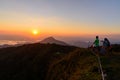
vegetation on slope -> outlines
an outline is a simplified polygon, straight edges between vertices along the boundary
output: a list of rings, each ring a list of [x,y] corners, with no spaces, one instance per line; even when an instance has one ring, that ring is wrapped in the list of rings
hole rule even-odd
[[[38,43],[34,44],[30,44],[17,47],[12,47],[8,48],[0,49],[0,80],[29,80],[27,79],[34,80],[101,80],[101,75],[99,71],[99,65],[96,57],[92,52],[87,49],[79,48],[71,46],[64,46],[53,44],[41,44]],[[119,80],[119,76],[118,75],[120,71],[119,72],[116,70],[120,70],[119,66],[119,54],[115,52],[114,54],[111,54],[115,56],[100,56],[100,57],[102,61],[103,68],[106,72],[108,76],[107,77],[108,80]],[[112,78],[111,76],[112,74]]]
[[[120,78],[120,45],[113,45],[113,49],[112,53],[110,53],[104,56],[100,56],[102,65],[103,65],[103,69],[105,74],[106,74],[106,80],[119,80]]]
[[[47,78],[46,80],[101,80],[101,76],[98,69],[99,66],[98,65],[96,57],[89,51],[85,49],[76,49],[76,50],[72,52],[68,55],[63,58],[63,59],[56,61],[53,63],[52,64],[49,69],[48,73]]]
[[[39,44],[33,44],[25,45],[18,47],[9,47],[11,48],[0,49],[0,66],[1,64],[0,69],[0,80],[24,80],[29,79],[36,80],[40,79],[38,80],[44,80],[44,79],[46,75],[46,73],[48,69],[49,62],[55,61],[52,59],[60,59],[61,57],[61,56],[68,55],[66,54],[74,50],[77,47],[65,46],[61,46],[53,44],[41,44],[37,43]],[[61,53],[61,55],[60,56],[57,54],[55,53]]]

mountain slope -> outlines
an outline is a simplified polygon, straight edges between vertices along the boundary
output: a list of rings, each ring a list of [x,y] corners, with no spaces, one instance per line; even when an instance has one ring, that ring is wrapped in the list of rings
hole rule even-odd
[[[90,50],[82,48],[79,48],[71,46],[65,46],[53,44],[43,44],[38,43],[34,44],[29,44],[17,47],[12,47],[8,48],[0,49],[0,80],[29,80],[27,79],[34,80],[101,80],[101,74],[99,71],[99,65],[97,59]],[[114,56],[116,55],[116,51],[114,54],[110,54],[115,57],[113,58],[108,56],[100,56],[102,60],[103,68],[104,69],[106,70],[108,75],[107,78],[110,80],[119,80],[119,71],[116,70],[120,70],[118,62],[119,62],[119,55],[117,52],[117,58]],[[106,60],[108,59],[112,60],[110,62]],[[112,76],[111,76],[112,74],[116,74]],[[105,62],[107,61],[107,63]],[[114,65],[113,63],[114,61]],[[114,66],[115,65],[117,66]],[[110,66],[112,67],[109,67]]]
[[[50,65],[48,73],[47,78],[46,80],[101,80],[101,76],[99,72],[98,71],[98,64],[96,58],[89,50],[83,49],[76,49],[75,51],[71,52],[71,53],[60,60],[56,61],[52,64]]]
[[[59,59],[63,56],[74,50],[77,47],[65,46],[61,46],[54,44],[43,44],[35,43],[37,44],[33,44],[25,45],[17,47],[13,47],[1,49],[0,50],[0,80],[10,80],[8,79],[15,80],[23,80],[27,79],[38,80],[36,79],[44,80],[48,70],[48,66],[50,62],[54,61],[54,59]]]

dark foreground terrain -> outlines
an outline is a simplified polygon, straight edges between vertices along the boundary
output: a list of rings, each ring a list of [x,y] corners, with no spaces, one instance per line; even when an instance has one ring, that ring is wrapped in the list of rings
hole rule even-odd
[[[8,48],[0,49],[0,80],[101,80],[101,74],[99,71],[99,65],[97,59],[90,50],[86,49],[79,48],[71,46],[62,46],[54,44],[41,44],[37,43],[35,44],[30,44],[17,47],[12,47]],[[106,79],[111,80],[119,80],[120,78],[119,74],[120,74],[120,64],[119,58],[120,60],[120,54],[118,50],[118,52],[114,52],[110,55],[101,56],[100,55],[103,67],[103,68],[106,72],[107,76]]]

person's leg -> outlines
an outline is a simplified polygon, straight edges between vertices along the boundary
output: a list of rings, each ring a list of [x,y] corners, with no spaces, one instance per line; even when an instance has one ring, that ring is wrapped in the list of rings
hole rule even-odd
[[[105,55],[106,51],[103,45],[100,50],[100,54]]]

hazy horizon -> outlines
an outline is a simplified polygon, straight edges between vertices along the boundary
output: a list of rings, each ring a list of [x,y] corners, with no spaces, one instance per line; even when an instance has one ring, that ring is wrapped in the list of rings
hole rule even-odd
[[[87,37],[79,37],[81,36],[77,37],[73,36],[75,37],[70,37],[66,36],[68,37],[58,36],[46,36],[35,39],[34,40],[31,38],[20,36],[13,36],[9,37],[11,36],[4,38],[3,37],[5,36],[1,37],[0,38],[0,45],[6,45],[6,44],[10,45],[21,44],[32,43],[41,42],[39,41],[46,39],[44,38],[52,37],[58,40],[62,41],[66,43],[71,44],[78,42],[80,42],[84,43],[85,41],[85,43],[94,42],[95,38],[95,36],[91,35],[93,36]],[[113,37],[113,36],[104,35],[99,37],[100,39],[100,41],[104,39],[105,37],[109,38],[109,39],[112,45],[113,44],[120,44],[120,43],[119,39],[118,41],[119,37],[117,37],[118,35]],[[100,43],[101,45],[103,44],[101,43]],[[17,39],[15,38],[18,37]]]
[[[100,39],[101,40],[106,37],[112,42],[120,42],[120,22],[120,4],[119,6],[120,0],[0,0],[0,40],[13,41],[14,44],[14,41],[32,41],[41,40],[47,37],[52,36],[59,40],[62,40],[67,42],[74,41],[94,41],[96,35],[99,35]]]

